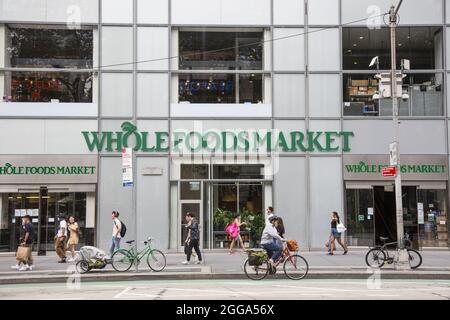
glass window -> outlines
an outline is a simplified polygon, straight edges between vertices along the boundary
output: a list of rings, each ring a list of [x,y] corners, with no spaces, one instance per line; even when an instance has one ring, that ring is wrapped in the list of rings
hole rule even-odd
[[[179,74],[179,102],[200,103],[262,103],[262,74]]]
[[[263,38],[263,32],[214,32],[210,31],[204,32],[195,32],[179,31],[179,68],[193,70],[209,69],[232,70],[258,70],[262,69],[262,64],[263,48],[262,44]]]
[[[92,68],[93,64],[93,30],[70,30],[59,28],[43,28],[36,26],[22,27],[8,26],[7,31],[7,42],[6,51],[9,55],[10,67],[33,68]]]
[[[439,74],[417,73],[419,74],[408,73],[403,79],[402,93],[406,93],[409,97],[407,100],[399,99],[399,116],[443,116],[443,94],[442,89],[443,75]],[[371,74],[344,74],[343,78],[344,100],[344,116],[392,116],[392,100],[388,98],[374,100],[373,95],[381,90],[378,87],[378,80]]]
[[[214,165],[213,170],[213,178],[216,179],[263,179],[264,177],[263,173],[264,165]]]
[[[348,245],[353,246],[370,246],[374,244],[374,225],[373,189],[346,189],[346,213],[347,233],[347,237]]]
[[[374,79],[375,74],[343,74],[344,116],[374,116],[378,115],[378,103],[373,99],[373,95],[378,91],[378,83],[376,79]]]
[[[343,70],[363,70],[368,69],[371,61],[375,56],[379,56],[379,68],[383,70],[391,69],[390,56],[390,37],[388,28],[374,29],[348,27],[350,28],[343,28],[342,42],[343,40]],[[443,67],[442,60],[442,28],[438,27],[398,27],[396,35],[397,47],[397,65],[400,66],[400,59],[409,59],[411,63],[411,69],[440,69]]]
[[[4,72],[4,91],[3,102],[67,102],[72,103],[77,102],[88,103],[92,102],[93,73],[51,72],[13,72]]]
[[[209,166],[206,164],[181,164],[181,168],[180,177],[182,179],[208,179],[209,173]]]
[[[448,247],[449,244],[448,239],[448,219],[446,201],[446,190],[426,189],[417,189],[418,197],[418,202],[423,209],[423,218],[419,218],[419,238],[421,247]]]

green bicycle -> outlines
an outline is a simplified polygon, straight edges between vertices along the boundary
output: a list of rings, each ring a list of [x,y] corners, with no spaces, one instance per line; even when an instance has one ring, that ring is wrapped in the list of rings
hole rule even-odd
[[[152,248],[151,243],[154,238],[148,238],[148,240],[143,242],[145,246],[145,248],[137,253],[136,250],[132,245],[136,240],[127,241],[125,242],[131,246],[130,250],[123,249],[119,249],[112,254],[111,261],[112,265],[115,270],[119,272],[125,272],[129,270],[134,263],[139,264],[142,259],[147,255],[147,263],[151,270],[158,272],[162,271],[166,265],[166,258],[163,252],[159,250]]]

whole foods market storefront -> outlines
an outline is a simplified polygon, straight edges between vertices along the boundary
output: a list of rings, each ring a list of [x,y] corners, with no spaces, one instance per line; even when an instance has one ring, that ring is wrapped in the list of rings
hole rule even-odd
[[[47,250],[54,250],[54,236],[58,226],[58,218],[63,215],[67,218],[73,215],[83,232],[80,238],[80,245],[88,244],[92,246],[95,242],[95,217],[97,170],[97,156],[67,156],[11,155],[13,156],[0,156],[0,251],[15,251],[17,247],[21,233],[21,216],[30,215],[35,229],[34,249],[43,255]]]
[[[203,248],[228,248],[231,242],[231,238],[225,231],[226,226],[231,222],[234,214],[239,213],[246,225],[242,227],[241,234],[245,247],[255,247],[259,242],[264,224],[264,208],[272,204],[272,181],[268,173],[271,169],[270,159],[261,159],[253,161],[247,161],[243,159],[235,161],[227,161],[211,158],[203,162],[199,161],[192,163],[188,159],[176,158],[172,160],[173,168],[171,186],[171,220],[176,223],[171,225],[171,247],[180,249],[183,245],[186,238],[185,222],[185,213],[190,212],[195,214],[199,221],[201,230],[201,241]]]
[[[395,194],[394,179],[382,177],[381,169],[389,164],[389,157],[382,155],[343,155],[345,187],[345,206],[347,226],[347,233],[349,245],[360,246],[367,246],[378,244],[380,236],[388,237],[390,241],[396,241]],[[448,247],[448,193],[447,189],[448,173],[447,157],[436,155],[403,155],[401,159],[403,214],[405,232],[409,235],[415,247]]]

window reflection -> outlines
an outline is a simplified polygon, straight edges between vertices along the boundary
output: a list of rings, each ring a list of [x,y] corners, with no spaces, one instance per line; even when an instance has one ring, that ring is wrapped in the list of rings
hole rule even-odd
[[[7,32],[7,51],[11,67],[79,68],[92,68],[93,64],[93,30],[70,30],[59,28],[41,28],[41,26],[23,26],[17,27],[13,26],[9,26]]]
[[[74,73],[52,72],[5,72],[5,95],[2,100],[5,102],[83,102],[88,103],[92,102],[92,95],[93,77],[92,73]]]

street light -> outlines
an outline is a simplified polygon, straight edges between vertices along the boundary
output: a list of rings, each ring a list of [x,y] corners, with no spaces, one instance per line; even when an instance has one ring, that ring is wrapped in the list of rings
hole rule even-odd
[[[396,37],[397,15],[403,0],[400,0],[397,7],[391,6],[389,13],[389,22],[391,46],[391,73],[379,73],[374,77],[379,79],[379,88],[372,99],[391,98],[392,102],[394,129],[394,138],[389,147],[390,151],[390,166],[397,166],[397,173],[395,177],[395,193],[396,211],[397,233],[398,253],[397,260],[394,267],[399,270],[406,270],[410,269],[409,256],[404,243],[403,205],[402,202],[402,189],[400,163],[399,138],[399,118],[398,97],[405,101],[409,99],[408,93],[402,91],[402,85],[403,79],[406,75],[403,74],[403,70],[410,70],[410,60],[402,60],[402,65],[401,72],[397,74],[396,65]],[[378,57],[374,57],[369,66],[372,67],[376,64],[378,69]]]

